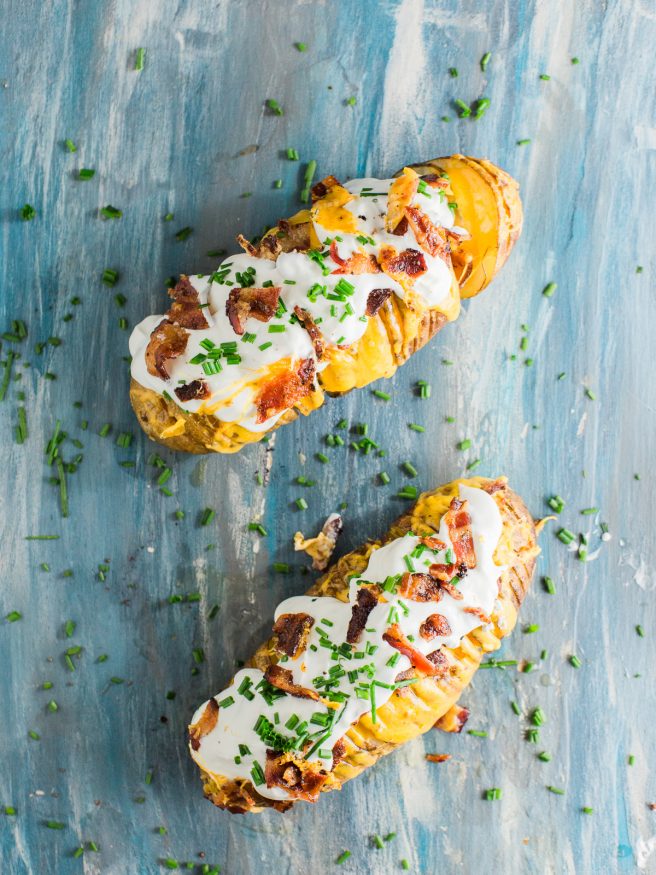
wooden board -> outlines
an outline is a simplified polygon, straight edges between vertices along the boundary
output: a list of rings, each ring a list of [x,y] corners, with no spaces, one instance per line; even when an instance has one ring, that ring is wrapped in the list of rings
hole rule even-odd
[[[3,342],[1,359],[19,351],[2,409],[2,617],[18,610],[23,619],[0,625],[1,803],[18,811],[0,818],[2,873],[156,873],[165,858],[220,865],[224,874],[332,872],[338,853],[352,851],[339,872],[395,872],[405,857],[416,873],[595,873],[656,871],[654,755],[654,488],[650,464],[656,455],[653,256],[656,128],[653,73],[656,15],[651,2],[356,2],[86,1],[9,0],[4,7],[0,78],[0,330],[24,319],[30,336],[21,343]],[[394,398],[384,403],[366,390],[337,401],[236,457],[190,458],[156,450],[172,471],[165,496],[128,403],[127,329],[164,305],[164,279],[181,271],[208,272],[216,261],[205,254],[296,210],[305,164],[316,158],[319,175],[388,175],[404,164],[457,151],[493,159],[520,179],[526,212],[525,232],[506,269],[486,293],[384,387]],[[529,674],[514,669],[481,671],[465,698],[472,728],[489,736],[430,734],[315,807],[301,806],[289,816],[229,817],[206,804],[183,737],[195,705],[220,688],[269,627],[276,602],[309,584],[290,545],[297,528],[309,534],[344,501],[346,528],[339,551],[382,533],[404,505],[393,495],[408,480],[399,463],[412,460],[424,489],[457,476],[477,457],[482,475],[508,474],[537,517],[549,511],[544,498],[559,493],[567,507],[543,535],[539,574],[552,577],[557,594],[547,595],[538,579],[522,613],[535,634],[515,633],[503,656],[536,663]],[[387,457],[331,448],[326,466],[314,457],[341,418],[368,425]],[[84,456],[68,480],[70,516],[64,520],[44,450],[58,419],[68,436],[61,449],[66,460]],[[561,526],[589,535],[590,562],[582,563],[554,535]],[[451,100],[491,98],[484,118],[458,120]],[[536,744],[524,739],[533,708],[547,715]],[[22,446],[14,441],[19,408],[24,403],[29,434]],[[430,401],[418,399],[412,388],[420,377],[433,384]],[[123,211],[121,220],[101,220],[98,210],[109,203]],[[450,752],[446,765],[427,764],[424,752]],[[369,837],[394,831],[397,836],[378,851]],[[101,282],[107,267],[121,274],[114,289]],[[76,846],[89,840],[100,848],[74,859]],[[281,103],[283,117],[264,111],[268,97]],[[272,562],[291,562],[293,574],[275,574]],[[25,202],[37,210],[33,222],[19,218]],[[269,456],[271,484],[256,485]],[[217,511],[209,526],[198,524],[205,507]],[[311,489],[294,484],[299,473],[318,482]],[[503,789],[500,801],[482,799],[491,786]],[[143,70],[134,71],[137,48],[146,48]],[[267,537],[247,530],[252,520],[262,521]],[[613,539],[601,544],[599,523],[606,522]],[[70,672],[64,651],[81,646]],[[115,442],[126,431],[135,436],[130,448]],[[58,541],[27,541],[28,535],[57,535]],[[78,180],[79,168],[96,169],[91,180]],[[287,147],[298,149],[299,163],[284,159]],[[188,225],[194,232],[182,243],[174,235]],[[559,285],[551,299],[540,293],[552,281]],[[392,477],[387,488],[376,482],[381,469]],[[201,601],[168,602],[198,592]],[[485,74],[478,60],[492,52]]]

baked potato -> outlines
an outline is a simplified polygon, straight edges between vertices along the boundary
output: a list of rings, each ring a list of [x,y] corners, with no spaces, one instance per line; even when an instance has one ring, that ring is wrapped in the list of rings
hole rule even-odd
[[[254,244],[238,236],[244,252],[229,258],[210,277],[183,276],[170,292],[173,302],[165,315],[148,317],[134,329],[130,341],[132,361],[130,398],[138,420],[148,436],[170,448],[196,453],[234,451],[323,404],[325,395],[341,394],[390,375],[445,324],[457,318],[461,300],[482,292],[504,263],[521,230],[522,212],[516,181],[489,161],[455,155],[406,168],[391,180],[362,179],[343,184],[330,176],[312,188],[312,206],[279,223]]]
[[[189,730],[190,753],[201,769],[204,794],[217,806],[234,813],[257,812],[269,807],[284,811],[300,800],[315,802],[322,792],[336,789],[400,745],[426,732],[438,722],[448,728],[454,706],[486,654],[496,650],[515,625],[519,609],[532,577],[538,551],[535,523],[521,500],[502,479],[474,478],[458,480],[421,495],[413,508],[398,519],[381,542],[370,542],[339,559],[304,596],[286,600],[277,608],[273,634],[223,692],[205,702],[194,714]]]

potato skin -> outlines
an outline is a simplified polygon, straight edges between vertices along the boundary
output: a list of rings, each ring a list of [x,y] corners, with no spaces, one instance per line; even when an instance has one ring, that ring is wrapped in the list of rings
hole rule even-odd
[[[435,308],[427,309],[412,301],[404,302],[393,296],[369,322],[364,336],[351,350],[335,352],[330,364],[319,376],[317,389],[294,409],[289,410],[266,432],[252,432],[233,423],[223,423],[212,415],[186,413],[174,402],[131,380],[130,399],[141,426],[151,439],[172,449],[194,453],[236,453],[246,444],[260,441],[265,434],[296,419],[299,414],[307,415],[322,405],[326,395],[340,395],[384,377],[389,377],[413,354],[427,343],[446,323],[457,318],[459,307],[456,299],[474,296],[485,288],[504,264],[521,231],[522,210],[518,186],[514,179],[489,161],[455,155],[412,166],[419,174],[446,173],[449,178],[457,206],[455,213],[456,223],[471,231],[472,238],[459,244],[452,243],[452,255],[455,271],[456,305],[448,315]],[[283,251],[288,251],[309,238],[307,223],[294,217],[285,226],[287,237],[282,240]],[[277,234],[280,225],[268,232]]]
[[[452,708],[476,671],[485,654],[498,649],[501,641],[515,627],[519,608],[530,584],[538,552],[536,530],[532,517],[519,496],[508,487],[505,479],[470,478],[454,481],[420,496],[415,506],[398,519],[380,542],[369,542],[338,560],[307,592],[311,595],[331,596],[347,602],[350,575],[363,571],[374,548],[401,536],[410,530],[418,534],[433,534],[461,484],[482,487],[491,494],[500,509],[503,526],[502,535],[495,554],[495,562],[509,566],[500,578],[500,612],[493,616],[493,630],[479,628],[469,633],[455,649],[443,648],[450,662],[450,672],[443,678],[427,678],[395,692],[385,705],[377,710],[377,723],[373,724],[369,715],[364,715],[347,731],[345,756],[333,771],[322,791],[340,789],[343,784],[404,743],[430,730],[440,718]],[[202,772],[204,794],[216,805],[233,813],[258,812],[268,808],[284,811],[292,807],[292,802],[277,802],[260,796],[250,782],[233,780]],[[249,664],[262,670],[278,661],[274,637],[257,650]]]

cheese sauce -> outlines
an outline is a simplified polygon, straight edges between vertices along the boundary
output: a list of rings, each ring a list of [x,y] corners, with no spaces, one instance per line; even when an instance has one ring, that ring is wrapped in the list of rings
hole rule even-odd
[[[332,768],[332,747],[362,715],[369,713],[375,723],[377,710],[386,703],[396,688],[413,681],[394,681],[398,675],[411,667],[410,659],[382,638],[391,625],[396,624],[415,650],[425,655],[443,647],[455,648],[463,637],[484,623],[467,609],[479,609],[490,617],[498,597],[498,579],[506,568],[496,565],[493,558],[502,530],[501,514],[494,499],[480,488],[460,484],[459,496],[468,503],[476,563],[457,584],[463,600],[457,600],[445,592],[439,602],[420,602],[401,597],[394,592],[393,578],[410,570],[426,573],[430,564],[451,561],[452,543],[443,517],[437,537],[446,545],[446,550],[435,551],[422,545],[411,533],[374,550],[362,575],[350,581],[349,599],[346,603],[330,597],[297,596],[280,603],[274,616],[303,612],[315,619],[305,649],[295,658],[282,658],[280,665],[292,672],[294,683],[318,693],[323,701],[295,697],[270,686],[259,669],[247,668],[240,670],[229,687],[214,697],[219,707],[217,724],[191,752],[198,765],[210,774],[252,781],[260,795],[277,800],[289,798],[285,788],[267,786],[264,777],[266,750],[272,748],[271,731],[279,734],[275,743],[329,772]],[[365,583],[387,584],[382,600],[372,609],[357,644],[349,645],[345,639],[359,588]],[[427,641],[418,633],[423,622],[435,612],[446,618],[451,632]],[[191,723],[197,723],[205,709],[207,701],[195,712]]]
[[[427,269],[412,284],[413,291],[427,308],[437,307],[449,297],[453,274],[445,261],[422,250],[411,230],[399,237],[385,231],[389,189],[394,180],[356,179],[343,186],[353,199],[339,207],[319,200],[313,209],[312,228],[322,248],[309,252],[294,251],[280,254],[275,261],[242,253],[229,257],[210,276],[190,276],[209,328],[190,331],[185,353],[167,363],[169,382],[153,375],[147,369],[145,355],[151,333],[165,316],[151,315],[135,327],[130,338],[131,375],[139,384],[160,394],[166,393],[186,412],[211,413],[223,422],[236,422],[253,432],[269,430],[284,410],[258,424],[254,401],[258,380],[277,362],[314,359],[317,373],[328,364],[327,356],[319,362],[307,331],[293,316],[295,305],[307,311],[321,331],[327,348],[355,344],[367,329],[366,303],[370,291],[384,287],[403,299],[408,290],[385,273],[333,274],[338,267],[327,248],[334,241],[339,259],[346,260],[355,253],[377,256],[382,245],[392,246],[399,252],[408,248],[422,251]],[[235,333],[226,314],[226,301],[231,288],[267,285],[281,286],[279,312],[267,323],[248,317],[242,337]],[[411,203],[420,208],[437,227],[453,228],[453,216],[444,193],[423,184]],[[211,394],[210,399],[179,401],[172,390],[195,380],[204,380]],[[207,342],[224,349],[219,373],[208,372]]]

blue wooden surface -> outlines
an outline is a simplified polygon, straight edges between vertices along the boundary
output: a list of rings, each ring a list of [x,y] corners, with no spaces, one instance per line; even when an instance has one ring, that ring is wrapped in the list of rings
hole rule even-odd
[[[229,874],[330,872],[343,848],[353,854],[338,872],[399,872],[402,857],[419,873],[598,873],[655,871],[654,755],[654,492],[655,421],[653,256],[656,129],[653,73],[656,15],[652,2],[482,2],[252,2],[124,0],[9,0],[4,4],[0,69],[0,330],[25,319],[30,335],[22,344],[2,343],[22,354],[2,407],[2,616],[18,610],[23,619],[0,624],[0,803],[18,811],[0,819],[2,873],[156,873],[165,857],[216,864]],[[342,552],[383,531],[404,506],[392,496],[406,480],[399,462],[413,460],[425,489],[458,475],[478,456],[481,474],[507,473],[537,516],[548,511],[544,498],[556,491],[568,502],[559,524],[590,535],[590,552],[598,552],[600,519],[614,537],[585,565],[547,530],[538,574],[552,576],[558,593],[548,596],[538,580],[523,609],[523,622],[540,624],[537,634],[514,633],[504,655],[537,663],[535,672],[482,671],[463,699],[486,738],[430,733],[316,806],[246,818],[230,817],[206,804],[184,742],[184,727],[195,706],[222,685],[268,629],[276,602],[310,583],[290,549],[294,530],[312,533],[328,513],[347,501]],[[117,325],[121,314],[132,324],[163,306],[165,278],[174,273],[208,271],[214,262],[204,254],[295,210],[304,162],[316,157],[321,175],[389,174],[407,163],[457,151],[493,159],[521,180],[526,229],[506,269],[489,290],[385,386],[394,399],[386,404],[365,390],[334,402],[236,457],[191,458],[160,452],[174,471],[165,497],[127,400],[127,333]],[[63,519],[43,450],[56,422],[85,446],[79,470],[69,476],[71,517]],[[332,449],[330,465],[317,464],[313,455],[341,417],[370,423],[370,434],[389,451],[385,460]],[[455,120],[452,98],[492,100],[481,121]],[[539,705],[547,716],[537,745],[525,741],[529,712]],[[30,435],[23,446],[13,441],[22,390]],[[415,398],[412,387],[423,376],[434,386],[430,402]],[[101,221],[97,210],[108,203],[124,210],[120,221]],[[371,849],[370,835],[397,832],[383,850]],[[168,604],[169,595],[200,592],[201,602]],[[105,267],[120,271],[114,291],[100,282]],[[69,672],[63,654],[73,644],[84,648]],[[268,488],[255,483],[268,458],[273,464]],[[75,847],[91,839],[100,849],[73,859]],[[24,223],[18,212],[26,201],[36,208],[36,220]],[[449,752],[450,763],[429,764],[424,752]],[[272,561],[291,561],[294,574],[274,575]],[[281,102],[283,118],[262,110],[267,97]],[[308,490],[292,482],[300,471],[319,483]],[[133,71],[136,48],[146,47],[145,69]],[[37,355],[34,345],[53,336],[63,341]],[[136,435],[129,450],[114,442],[124,430]],[[197,522],[205,507],[217,510],[210,527]],[[480,798],[493,785],[504,791],[497,803]],[[267,538],[246,530],[253,519],[264,522]],[[175,232],[186,225],[195,229],[186,242],[175,242]],[[300,165],[282,159],[286,147],[299,149]],[[375,484],[383,466],[393,478],[389,488]],[[76,179],[80,166],[97,170],[90,182]],[[528,325],[529,351],[519,350],[523,322]],[[553,299],[540,295],[549,280],[559,283]],[[488,49],[493,55],[485,76],[477,63]],[[292,502],[302,492],[310,508],[298,513]],[[454,447],[465,436],[474,444],[464,455]],[[56,541],[26,541],[34,534],[59,535]],[[406,428],[411,420],[427,426],[421,436]],[[69,461],[78,451],[67,439],[62,452]],[[594,505],[601,515],[584,518],[578,511]],[[194,647],[206,654],[195,675]],[[113,302],[116,291],[128,298],[123,311]],[[77,624],[70,640],[63,631],[67,619]]]

